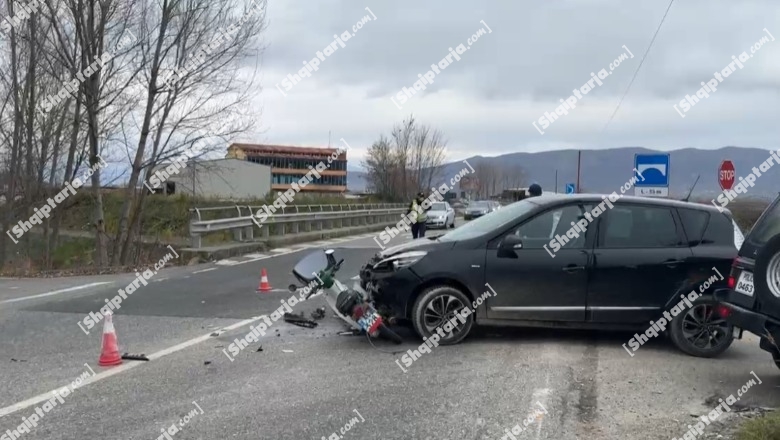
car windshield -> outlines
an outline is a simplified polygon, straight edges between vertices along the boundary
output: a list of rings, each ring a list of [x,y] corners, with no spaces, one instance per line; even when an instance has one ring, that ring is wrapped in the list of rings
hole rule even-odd
[[[480,201],[472,203],[469,207],[471,208],[478,209],[484,209],[489,207],[489,203],[487,202]]]
[[[446,211],[446,205],[443,203],[433,203],[430,209],[433,211]]]
[[[483,216],[467,223],[455,230],[439,237],[438,240],[443,241],[457,241],[464,240],[480,236],[500,228],[528,213],[539,205],[528,200],[523,200],[504,207],[488,215]]]
[[[766,212],[762,216],[754,228],[749,235],[749,240],[752,244],[760,246],[764,244],[775,235],[780,234],[780,198],[774,204],[770,206]]]

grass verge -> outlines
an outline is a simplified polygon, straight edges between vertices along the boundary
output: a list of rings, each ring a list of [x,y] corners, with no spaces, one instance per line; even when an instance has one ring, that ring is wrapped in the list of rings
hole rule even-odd
[[[762,416],[745,421],[738,429],[736,437],[737,440],[780,440],[780,410],[775,410]]]

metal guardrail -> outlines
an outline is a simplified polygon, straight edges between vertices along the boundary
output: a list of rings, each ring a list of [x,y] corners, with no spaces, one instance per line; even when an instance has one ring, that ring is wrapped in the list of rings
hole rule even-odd
[[[400,215],[405,212],[407,204],[362,204],[356,205],[342,204],[340,205],[293,205],[279,210],[264,221],[260,230],[262,238],[307,232],[336,230],[349,227],[375,224],[379,226],[397,223]],[[197,208],[189,209],[192,215],[189,227],[192,248],[202,247],[202,235],[229,230],[233,232],[235,241],[250,241],[254,239],[254,231],[257,226],[253,220],[254,214],[263,207],[244,205]],[[230,211],[237,216],[232,217],[203,220],[201,214],[210,211]]]
[[[382,209],[403,208],[408,205],[400,203],[377,203],[375,204],[336,204],[314,205],[294,205],[285,207],[277,210],[277,212],[282,214],[308,212],[328,212],[345,211],[344,207],[347,207],[346,211],[372,209]],[[220,211],[235,211],[238,217],[249,216],[261,209],[263,206],[239,205],[233,205],[231,206],[208,207],[194,208],[188,209],[192,217],[196,217],[198,221],[202,221],[201,213],[205,212]]]

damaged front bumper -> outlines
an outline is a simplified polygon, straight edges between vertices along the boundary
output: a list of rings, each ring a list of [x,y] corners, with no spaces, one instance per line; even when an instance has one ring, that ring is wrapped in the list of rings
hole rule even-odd
[[[360,286],[365,289],[380,314],[398,319],[406,319],[410,312],[411,304],[409,304],[412,294],[422,281],[410,268],[388,271],[379,271],[372,269],[380,260],[377,254],[360,269]]]

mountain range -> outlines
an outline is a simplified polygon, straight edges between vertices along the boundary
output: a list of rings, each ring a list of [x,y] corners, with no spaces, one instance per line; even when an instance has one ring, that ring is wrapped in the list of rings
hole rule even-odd
[[[730,146],[712,150],[689,148],[668,151],[660,151],[637,147],[626,147],[598,150],[581,150],[580,187],[582,192],[607,193],[618,191],[633,175],[635,154],[670,153],[670,180],[669,191],[671,197],[681,197],[687,194],[699,175],[700,179],[692,192],[695,197],[714,197],[721,192],[718,180],[720,164],[725,160],[731,160],[735,166],[737,182],[770,157],[770,151],[766,149]],[[535,182],[541,185],[545,191],[555,191],[557,170],[557,191],[564,192],[567,183],[576,183],[578,151],[571,149],[532,153],[511,153],[493,157],[475,156],[466,159],[473,167],[482,162],[514,168],[519,166],[524,170],[527,184]],[[766,173],[756,179],[755,186],[749,189],[748,196],[758,198],[774,198],[780,190],[780,166],[772,166]],[[361,193],[367,189],[366,172],[349,170],[348,175],[348,190]],[[443,165],[440,175],[444,181],[462,169],[464,164],[459,161]]]

